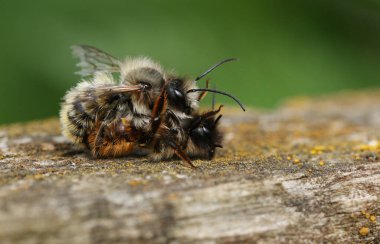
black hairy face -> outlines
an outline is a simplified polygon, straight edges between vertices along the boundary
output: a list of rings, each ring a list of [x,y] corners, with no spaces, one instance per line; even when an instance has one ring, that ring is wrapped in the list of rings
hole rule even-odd
[[[222,139],[222,133],[218,130],[216,122],[214,116],[206,118],[196,117],[195,116],[192,122],[192,126],[190,128],[189,134],[190,138],[197,150],[202,151],[206,154],[209,159],[213,158],[215,154],[215,147],[219,147]]]
[[[170,106],[176,110],[183,112],[188,115],[192,114],[192,110],[188,103],[186,96],[186,92],[184,91],[183,86],[184,81],[180,79],[174,79],[169,82],[167,89],[168,102]]]

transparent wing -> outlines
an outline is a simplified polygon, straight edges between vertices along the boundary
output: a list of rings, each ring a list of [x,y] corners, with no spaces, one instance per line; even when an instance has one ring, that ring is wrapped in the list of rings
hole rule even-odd
[[[111,55],[100,50],[94,47],[86,45],[76,45],[71,47],[73,56],[79,58],[80,62],[76,65],[82,69],[75,73],[82,76],[86,76],[91,75],[98,71],[119,72],[120,68],[120,61],[116,58]]]

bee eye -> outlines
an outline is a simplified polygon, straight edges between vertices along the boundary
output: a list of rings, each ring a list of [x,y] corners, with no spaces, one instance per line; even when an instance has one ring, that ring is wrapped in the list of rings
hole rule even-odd
[[[174,90],[175,96],[179,99],[183,99],[184,98],[184,94],[180,91],[177,89]]]
[[[207,128],[203,126],[202,125],[202,130],[204,134],[210,134],[210,130]]]
[[[148,82],[144,81],[139,81],[140,84],[143,88],[145,90],[151,89],[152,85]]]
[[[173,108],[178,111],[184,112],[186,114],[191,114],[192,110],[188,103],[188,101],[186,95],[183,90],[183,85],[181,80],[175,79],[170,81],[168,86],[167,89],[167,93],[169,105]]]

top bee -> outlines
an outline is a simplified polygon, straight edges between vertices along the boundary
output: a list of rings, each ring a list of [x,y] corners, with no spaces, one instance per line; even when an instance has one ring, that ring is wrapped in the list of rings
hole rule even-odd
[[[164,70],[159,64],[146,57],[129,58],[122,61],[94,47],[83,45],[72,47],[74,56],[80,59],[78,65],[81,69],[78,74],[82,76],[92,76],[91,81],[84,80],[66,94],[60,114],[63,134],[74,143],[82,143],[88,147],[92,129],[97,131],[97,136],[105,129],[102,124],[109,125],[114,122],[123,119],[123,123],[115,123],[119,130],[125,130],[125,121],[133,121],[133,127],[140,128],[148,126],[149,120],[152,116],[157,120],[159,116],[167,107],[178,120],[185,120],[198,110],[198,104],[207,92],[219,93],[231,97],[244,109],[238,100],[233,96],[223,92],[208,88],[208,81],[205,88],[197,88],[197,81],[222,64],[234,60],[233,58],[223,60],[210,68],[201,75],[194,79],[181,78]],[[115,82],[112,75],[115,71],[120,74],[120,82]],[[129,131],[127,137],[133,137],[133,133]]]

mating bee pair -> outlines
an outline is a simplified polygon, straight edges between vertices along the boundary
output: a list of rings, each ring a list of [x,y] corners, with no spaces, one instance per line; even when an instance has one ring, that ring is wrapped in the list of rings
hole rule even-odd
[[[63,134],[74,143],[85,145],[95,157],[115,157],[128,155],[136,149],[141,150],[147,150],[155,160],[171,158],[175,154],[194,168],[188,155],[197,157],[210,159],[214,157],[216,147],[221,147],[222,134],[218,128],[218,123],[222,115],[218,115],[222,107],[202,113],[198,113],[199,101],[209,92],[223,94],[233,99],[245,110],[241,103],[233,96],[227,93],[208,88],[208,80],[205,88],[197,88],[197,81],[222,64],[236,59],[227,59],[218,63],[199,76],[195,79],[181,78],[171,73],[167,72],[157,63],[148,58],[141,57],[135,58],[128,58],[122,61],[94,47],[82,45],[73,47],[73,54],[81,60],[78,65],[82,70],[77,73],[84,77],[78,85],[68,91],[64,98],[60,114],[60,118]],[[120,81],[116,82],[112,73],[118,73]]]

